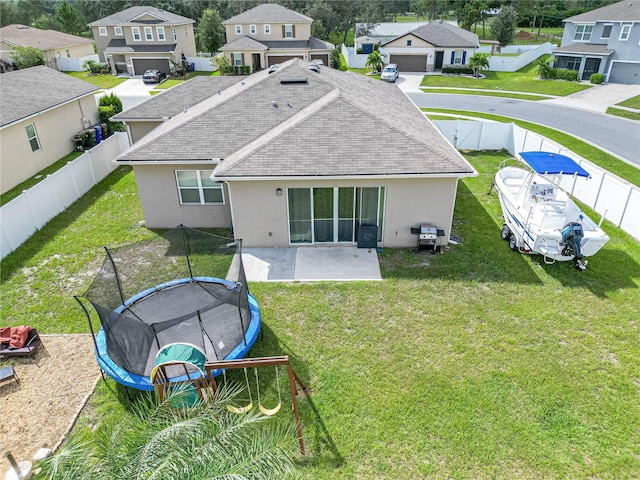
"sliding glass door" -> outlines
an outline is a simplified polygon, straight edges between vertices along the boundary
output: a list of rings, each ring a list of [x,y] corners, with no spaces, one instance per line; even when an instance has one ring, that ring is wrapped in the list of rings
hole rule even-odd
[[[300,188],[288,189],[289,229],[290,243],[294,244],[305,243],[353,243],[357,241],[357,226],[362,225],[378,225],[378,241],[382,240],[382,232],[385,191],[385,187],[326,187],[324,188]]]

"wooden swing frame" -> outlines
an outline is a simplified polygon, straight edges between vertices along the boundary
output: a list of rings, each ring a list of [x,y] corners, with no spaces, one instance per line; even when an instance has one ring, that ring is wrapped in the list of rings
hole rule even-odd
[[[297,389],[296,384],[298,384],[306,396],[307,394],[307,388],[302,382],[290,363],[289,356],[276,356],[272,357],[262,357],[221,361],[209,361],[205,363],[204,368],[206,376],[209,380],[210,386],[215,394],[217,387],[215,379],[213,375],[213,371],[221,369],[270,367],[285,366],[287,367],[288,378],[293,411],[296,424],[296,433],[298,440],[300,453],[304,456],[304,442],[302,434],[302,429],[297,400]]]

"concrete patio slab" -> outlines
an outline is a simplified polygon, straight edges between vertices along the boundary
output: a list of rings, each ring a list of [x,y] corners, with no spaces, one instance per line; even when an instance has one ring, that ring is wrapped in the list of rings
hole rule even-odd
[[[242,255],[247,280],[251,282],[278,281],[340,281],[381,280],[378,258],[375,249],[359,249],[355,247],[333,247],[258,248],[244,248]]]

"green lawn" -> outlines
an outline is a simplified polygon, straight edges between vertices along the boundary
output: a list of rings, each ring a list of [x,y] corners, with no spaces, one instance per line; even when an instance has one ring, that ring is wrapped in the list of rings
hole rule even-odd
[[[640,109],[640,95],[633,97],[624,101],[618,103],[617,105],[631,108]]]
[[[640,120],[640,112],[634,112],[626,110],[613,107],[608,107],[605,113],[609,114],[629,119],[634,120]]]
[[[103,89],[110,89],[122,83],[128,79],[124,78],[120,78],[110,74],[102,75],[89,75],[87,71],[81,72],[67,72],[67,74],[74,77],[95,85]]]
[[[289,354],[300,377],[311,387],[311,400],[299,399],[309,457],[300,460],[301,476],[308,479],[487,478],[636,478],[640,473],[640,411],[638,407],[640,368],[640,341],[637,307],[640,302],[640,244],[609,223],[603,225],[612,240],[590,262],[588,271],[577,273],[569,263],[546,265],[538,258],[513,253],[500,238],[501,214],[496,194],[487,195],[492,177],[505,153],[468,155],[481,176],[460,181],[452,232],[464,240],[441,255],[416,254],[407,249],[385,249],[380,255],[383,282],[255,283],[249,286],[262,307],[264,336],[253,347],[252,356]],[[1,262],[0,313],[6,324],[30,324],[45,332],[87,332],[84,316],[72,298],[86,289],[103,259],[102,245],[113,246],[154,236],[152,231],[131,226],[142,218],[133,172],[122,166]],[[122,388],[100,382],[79,424],[83,428],[127,414],[129,406]]]
[[[170,78],[155,87],[156,90],[161,90],[170,88],[174,86],[182,83],[186,80],[199,76],[220,76],[219,69],[214,72],[204,71],[198,71],[190,72],[186,78]]]
[[[590,85],[558,80],[539,80],[537,75],[535,61],[516,72],[498,72],[482,71],[486,78],[478,79],[478,78],[447,75],[425,75],[421,85],[427,87],[462,88],[534,93],[558,96],[565,96],[592,87]]]
[[[548,99],[554,97],[538,95],[518,93],[514,92],[496,91],[461,89],[431,87],[422,89],[426,93],[435,93],[458,94],[489,96],[511,98],[515,98],[525,100],[536,101]]]

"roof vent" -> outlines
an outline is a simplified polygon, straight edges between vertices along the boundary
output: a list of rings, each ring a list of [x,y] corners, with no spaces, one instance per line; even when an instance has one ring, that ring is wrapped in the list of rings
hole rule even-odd
[[[317,73],[319,73],[320,69],[320,67],[316,64],[310,64],[309,66],[309,70],[313,71]]]
[[[305,77],[298,77],[296,78],[282,78],[280,81],[281,84],[307,84],[307,78]]]

